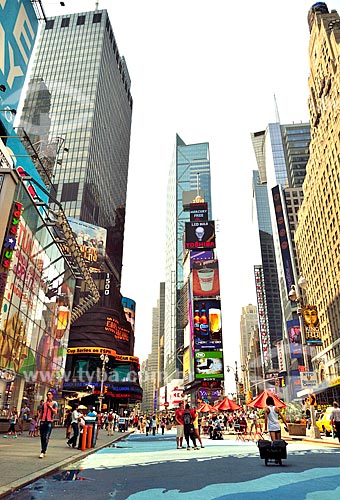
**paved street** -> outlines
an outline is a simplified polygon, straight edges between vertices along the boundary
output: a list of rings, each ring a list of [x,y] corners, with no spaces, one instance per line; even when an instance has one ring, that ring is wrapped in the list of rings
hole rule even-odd
[[[288,442],[288,458],[283,463],[283,467],[273,464],[266,467],[264,461],[260,459],[256,443],[237,441],[233,435],[222,441],[204,440],[205,448],[197,450],[177,450],[175,446],[175,434],[172,432],[163,437],[134,434],[56,472],[5,498],[13,500],[41,499],[48,500],[74,499],[119,500],[239,500],[274,499],[295,500],[312,499],[333,500],[340,495],[339,479],[340,475],[340,447],[324,444],[304,441]]]

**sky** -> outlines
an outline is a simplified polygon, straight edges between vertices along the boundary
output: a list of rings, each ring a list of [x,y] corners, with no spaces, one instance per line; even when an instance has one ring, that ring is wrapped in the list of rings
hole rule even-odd
[[[280,121],[284,124],[308,121],[308,86],[309,64],[308,54],[309,32],[307,21],[308,10],[314,2],[307,0],[247,0],[236,2],[225,0],[99,0],[99,9],[107,9],[120,53],[125,57],[132,84],[131,91],[134,101],[132,124],[123,269],[121,293],[136,301],[136,330],[135,355],[144,360],[151,350],[152,310],[157,304],[160,283],[165,277],[165,220],[167,177],[175,145],[176,133],[188,144],[209,142],[211,164],[213,217],[217,222],[218,231],[216,241],[220,272],[225,364],[234,367],[239,358],[239,329],[242,307],[256,301],[253,273],[253,266],[260,263],[258,236],[252,220],[252,171],[257,168],[250,137],[251,132],[264,130],[268,123],[277,121],[274,94]],[[47,16],[94,10],[97,2],[90,0],[65,0],[65,7],[60,7],[57,1],[42,0]],[[340,0],[329,0],[327,6],[340,12]],[[230,371],[225,384],[232,384],[234,372]]]

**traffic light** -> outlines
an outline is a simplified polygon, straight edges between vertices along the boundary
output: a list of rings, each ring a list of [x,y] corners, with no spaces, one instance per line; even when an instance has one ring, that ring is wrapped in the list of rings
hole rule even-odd
[[[104,393],[107,393],[108,391],[108,387],[106,386],[104,386]]]
[[[281,387],[285,387],[286,386],[284,377],[282,377],[281,380]]]

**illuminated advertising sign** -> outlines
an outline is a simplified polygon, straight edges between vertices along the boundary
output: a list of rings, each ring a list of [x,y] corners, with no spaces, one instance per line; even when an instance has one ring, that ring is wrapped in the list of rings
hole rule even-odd
[[[286,362],[285,355],[284,344],[282,340],[278,341],[277,342],[277,349],[278,365],[279,371],[282,372],[286,371]]]
[[[224,379],[223,360],[223,351],[195,351],[195,379]]]
[[[69,347],[91,347],[112,349],[118,353],[116,354],[133,355],[134,343],[134,337],[131,331],[131,325],[127,322],[123,310],[121,316],[116,309],[97,306],[94,306],[82,316],[75,321],[72,326],[72,330],[69,343]]]
[[[280,186],[276,186],[272,189],[272,193],[274,204],[275,214],[280,245],[281,254],[284,273],[286,283],[287,293],[291,290],[291,287],[294,283],[293,271],[292,266],[292,262],[289,245],[287,231],[287,227],[285,219],[285,214],[283,210],[281,197]]]
[[[302,308],[302,314],[304,322],[305,330],[305,339],[307,345],[322,345],[321,335],[318,314],[317,307],[314,305],[307,305]]]
[[[302,353],[301,335],[300,324],[298,319],[295,320],[287,321],[287,327],[289,343],[290,353],[290,358],[301,358],[303,354]]]
[[[87,346],[88,347],[83,347],[67,348],[67,355],[82,354],[99,354],[97,355],[105,354],[114,357],[118,361],[133,363],[139,363],[139,358],[134,356],[124,355],[119,355],[115,350],[106,348],[95,347],[91,347]]]
[[[213,251],[214,250],[205,250],[201,251],[191,251],[190,254],[190,266],[192,269],[194,261],[199,260],[210,260],[214,258]]]
[[[193,293],[194,297],[215,297],[220,295],[220,286],[219,275],[218,260],[214,259],[212,260],[196,260],[192,263],[193,285]]]
[[[0,84],[5,87],[5,91],[0,93],[0,103],[1,109],[17,109],[28,66],[38,29],[38,22],[31,0],[2,0],[0,3],[0,30],[1,46],[0,69]],[[0,112],[1,121],[9,133],[13,127],[12,121],[14,116],[9,112]]]
[[[190,205],[190,221],[207,221],[208,219],[208,208],[207,203],[203,202],[201,203],[194,203]]]
[[[222,349],[222,328],[221,305],[221,300],[210,300],[200,301],[196,300],[194,303],[194,316],[193,320],[194,340],[195,349]]]
[[[131,325],[132,331],[134,334],[135,328],[135,317],[136,303],[135,301],[131,299],[126,297],[122,297],[122,303],[125,314],[127,320]]]
[[[202,221],[198,222],[185,222],[185,248],[189,250],[206,249],[211,249],[215,248],[215,225],[214,221]]]
[[[271,349],[271,345],[269,331],[266,299],[264,282],[264,278],[262,266],[254,266],[255,281],[257,300],[258,312],[259,330],[260,344],[262,360],[264,368],[267,370],[272,368]]]
[[[88,266],[90,271],[97,272],[100,268],[105,258],[107,231],[106,229],[88,223],[80,220],[68,217],[68,221],[71,227],[73,233],[81,251],[84,259]]]

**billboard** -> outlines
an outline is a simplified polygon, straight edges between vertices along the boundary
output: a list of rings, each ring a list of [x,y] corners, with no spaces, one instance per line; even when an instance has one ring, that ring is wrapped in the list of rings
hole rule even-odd
[[[208,206],[206,202],[201,202],[203,203],[192,203],[190,206],[190,221],[207,221],[208,219]]]
[[[135,301],[131,299],[126,297],[122,297],[122,303],[126,319],[130,323],[132,330],[133,334],[135,331],[135,317],[136,303]]]
[[[214,250],[204,250],[200,251],[191,251],[190,254],[190,263],[191,269],[193,266],[193,262],[197,260],[210,260],[214,258],[213,251]]]
[[[97,272],[101,267],[105,259],[107,230],[98,226],[76,219],[68,217],[68,221],[71,227],[72,231],[82,253],[84,259],[88,266],[90,271]]]
[[[198,222],[185,222],[185,249],[191,250],[204,249],[211,249],[215,248],[215,225],[214,221],[202,221]]]
[[[258,310],[259,332],[261,352],[262,361],[264,369],[267,370],[272,368],[271,347],[271,343],[269,331],[266,299],[264,279],[263,269],[261,265],[257,266],[254,266],[255,280]]]
[[[195,351],[195,379],[224,379],[223,360],[223,351]]]
[[[292,262],[287,232],[287,226],[289,227],[285,220],[285,213],[283,209],[282,202],[282,195],[280,190],[281,186],[275,186],[272,190],[272,194],[274,203],[274,207],[278,233],[283,267],[286,284],[287,294],[291,289],[291,287],[294,283],[294,279],[292,266]]]
[[[305,332],[305,336],[306,344],[309,345],[319,346],[322,345],[321,335],[318,314],[317,307],[314,305],[307,305],[302,308],[302,314],[304,322]]]
[[[220,295],[220,285],[219,276],[218,259],[213,259],[211,260],[196,260],[192,263],[193,285],[193,293],[194,297],[215,297]]]
[[[195,349],[222,349],[222,328],[221,305],[221,301],[216,299],[217,300],[207,300],[203,301],[199,300],[194,300],[194,319],[193,317],[194,343]]]
[[[296,320],[287,321],[288,341],[289,339],[290,357],[292,358],[299,358],[303,355],[302,351],[301,334],[301,330],[299,320],[295,319]]]
[[[38,21],[34,9],[30,0],[4,0],[0,2],[0,30],[1,42],[0,85],[4,85],[5,91],[0,92],[0,102],[1,110],[6,109],[17,109],[25,79],[27,70],[37,33],[38,27]],[[0,112],[1,121],[9,133],[13,127],[13,117],[12,113]]]

